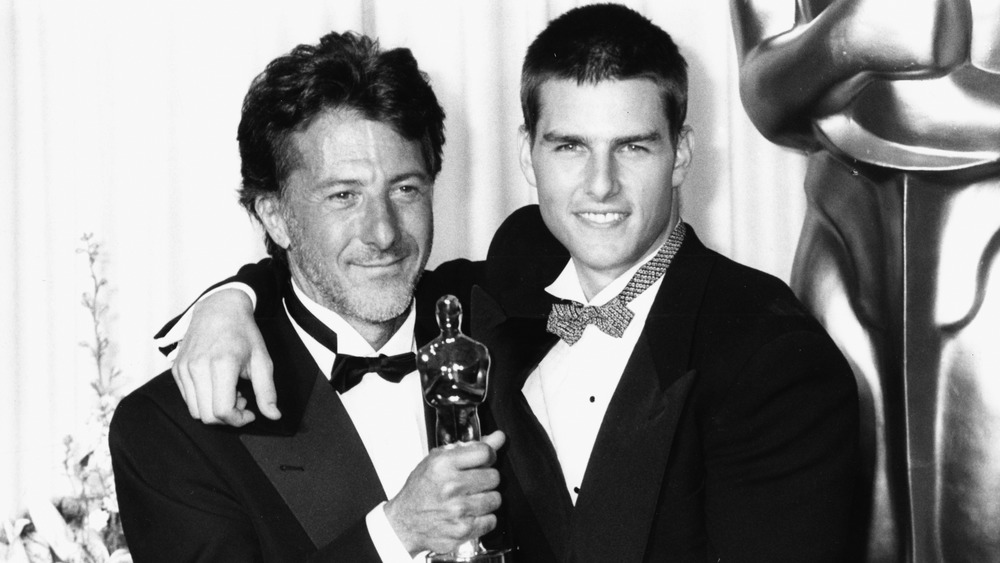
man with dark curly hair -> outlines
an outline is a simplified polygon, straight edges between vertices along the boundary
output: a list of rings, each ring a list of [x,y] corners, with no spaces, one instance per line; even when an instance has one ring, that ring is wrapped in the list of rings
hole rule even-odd
[[[485,534],[496,525],[498,471],[490,467],[504,438],[501,432],[486,436],[481,443],[427,451],[429,417],[423,404],[419,376],[413,370],[413,349],[438,334],[428,309],[442,292],[461,293],[444,282],[457,276],[429,273],[420,280],[431,247],[433,182],[441,167],[444,112],[408,49],[381,50],[368,36],[330,33],[316,45],[302,45],[273,61],[253,82],[244,101],[238,135],[243,177],[240,201],[265,228],[267,249],[281,269],[272,280],[280,296],[257,310],[262,345],[270,352],[283,418],[276,423],[262,416],[239,430],[194,421],[184,402],[190,392],[165,372],[123,399],[111,424],[110,442],[124,531],[135,561],[406,561],[426,550],[448,552],[462,542]]]

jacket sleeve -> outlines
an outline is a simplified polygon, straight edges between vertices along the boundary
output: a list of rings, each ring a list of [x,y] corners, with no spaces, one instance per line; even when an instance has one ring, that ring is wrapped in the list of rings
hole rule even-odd
[[[851,560],[852,521],[857,495],[858,457],[858,407],[856,386],[851,370],[833,343],[822,332],[800,331],[777,336],[758,349],[740,369],[733,385],[705,419],[705,495],[708,538],[712,548],[723,561],[847,561]]]
[[[287,267],[270,258],[266,258],[256,263],[246,264],[239,269],[235,275],[212,285],[200,294],[198,298],[179,314],[170,320],[154,335],[154,339],[163,339],[170,331],[190,310],[193,305],[207,293],[229,283],[242,283],[248,286],[253,291],[256,298],[256,312],[258,316],[272,310],[281,303],[281,281],[287,271]],[[175,348],[176,342],[171,342],[159,349],[165,355]]]

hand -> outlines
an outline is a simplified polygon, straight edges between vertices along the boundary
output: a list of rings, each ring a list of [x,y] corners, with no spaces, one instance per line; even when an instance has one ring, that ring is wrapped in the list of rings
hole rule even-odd
[[[254,420],[254,413],[246,409],[247,400],[235,390],[238,378],[250,379],[259,409],[267,417],[276,421],[281,415],[277,408],[271,361],[260,333],[253,318],[253,306],[249,296],[239,289],[226,289],[213,294],[193,305],[191,324],[178,348],[178,353],[172,368],[172,373],[192,417],[208,424],[224,423],[233,426],[242,426]]]
[[[425,550],[441,553],[450,552],[463,542],[486,534],[496,526],[496,516],[492,514],[501,504],[500,494],[494,490],[499,483],[499,472],[490,466],[496,461],[496,450],[503,446],[505,435],[498,431],[482,438],[482,442],[467,442],[433,449],[411,473],[401,491],[385,505],[385,513],[396,534],[412,556]]]

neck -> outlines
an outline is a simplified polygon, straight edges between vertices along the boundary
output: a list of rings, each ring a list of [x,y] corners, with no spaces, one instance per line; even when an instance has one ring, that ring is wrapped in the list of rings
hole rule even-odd
[[[584,271],[578,265],[576,269],[578,279],[585,298],[588,302],[591,300],[605,288],[625,270],[617,273],[611,273]]]
[[[679,215],[675,210],[666,228],[645,251],[642,255],[630,264],[607,270],[598,270],[582,268],[580,262],[574,258],[574,263],[581,288],[588,302],[607,287],[615,280],[629,270],[658,251],[667,241],[679,222]]]
[[[391,319],[384,321],[373,321],[359,317],[327,297],[301,275],[297,276],[293,266],[292,271],[292,278],[297,286],[308,298],[325,308],[336,313],[362,336],[369,345],[375,350],[381,349],[399,329],[405,321],[409,313],[409,307],[405,308],[401,314]]]
[[[402,325],[406,318],[409,309],[403,314],[389,321],[377,323],[372,323],[354,318],[337,311],[372,347],[375,351],[381,349],[397,331]]]

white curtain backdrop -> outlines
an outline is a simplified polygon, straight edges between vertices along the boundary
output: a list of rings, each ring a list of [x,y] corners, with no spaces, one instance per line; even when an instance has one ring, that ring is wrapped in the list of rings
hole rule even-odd
[[[355,30],[379,37],[384,47],[408,46],[426,71],[448,115],[444,167],[436,191],[437,230],[432,265],[454,257],[484,258],[493,230],[509,212],[536,199],[516,164],[516,130],[521,121],[517,94],[520,60],[528,43],[551,18],[582,2],[567,0],[335,0],[287,2],[236,0],[155,2],[0,0],[0,229],[0,473],[0,517],[13,515],[31,495],[52,496],[67,487],[62,475],[63,437],[79,428],[94,409],[94,363],[79,343],[92,338],[92,326],[79,300],[88,283],[86,259],[76,252],[85,231],[104,245],[100,271],[108,280],[107,332],[112,344],[110,360],[123,374],[125,392],[168,367],[153,347],[151,334],[206,286],[264,254],[259,232],[235,201],[240,167],[235,138],[242,98],[251,79],[274,57],[332,30]],[[691,78],[690,122],[695,132],[695,167],[682,192],[682,215],[712,247],[735,259],[787,279],[804,209],[802,156],[770,146],[750,125],[739,102],[734,45],[726,1],[651,0],[626,2],[670,32],[688,58]]]

